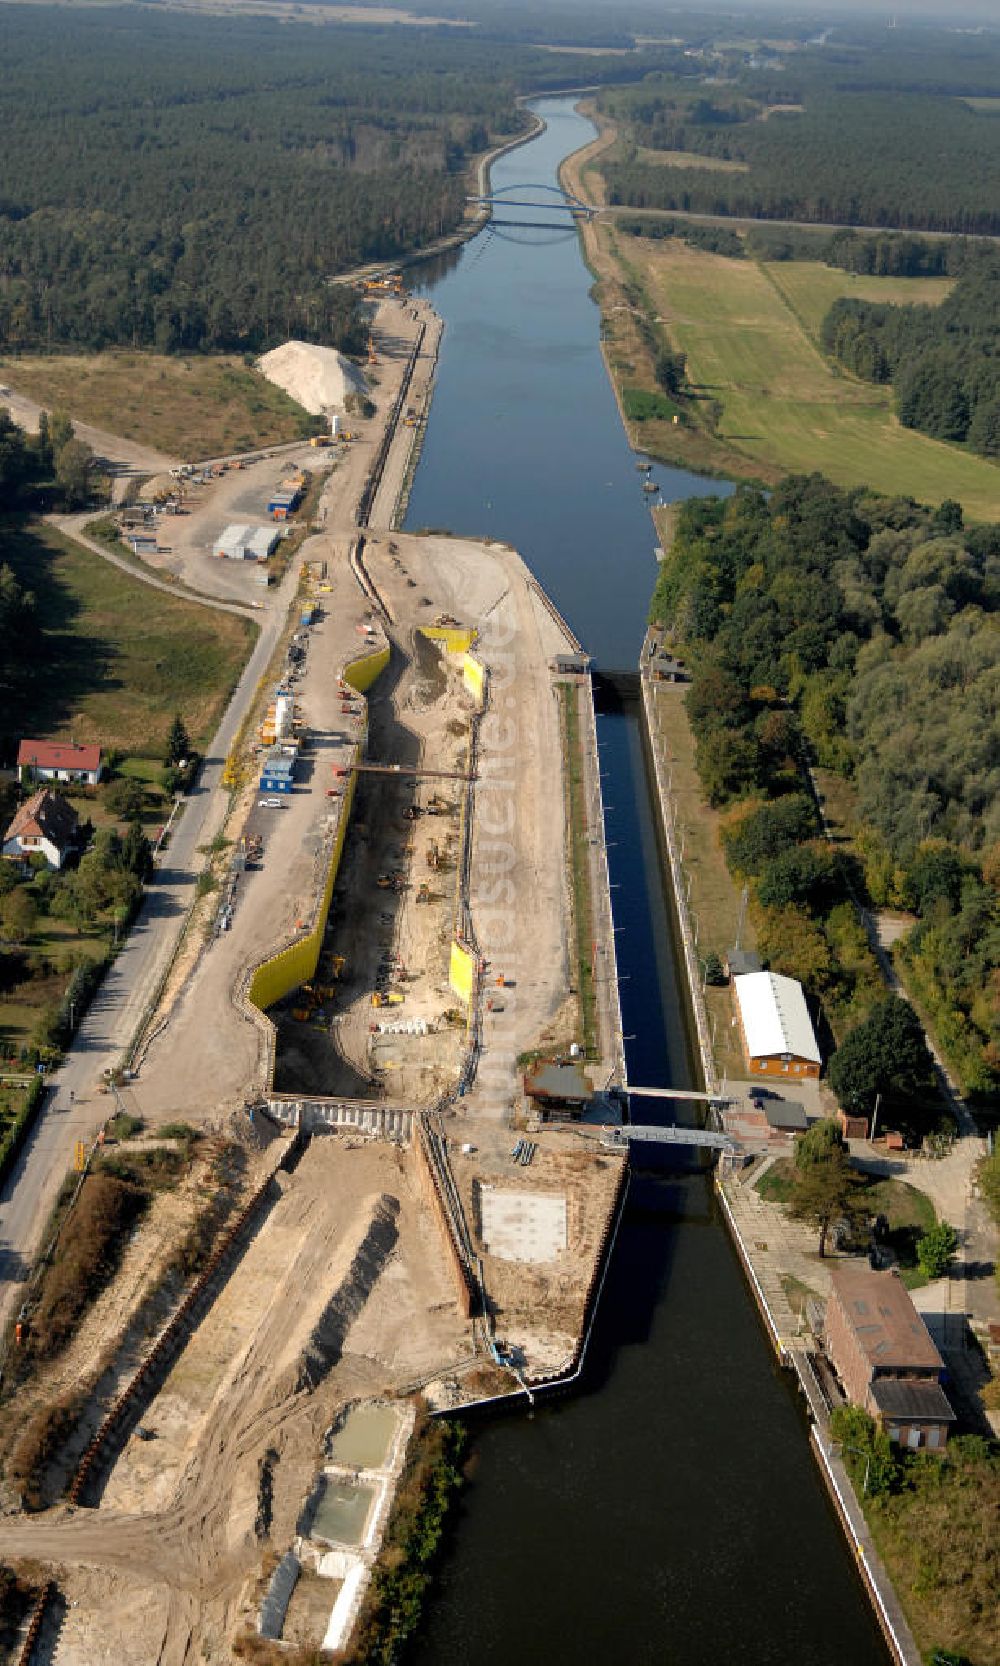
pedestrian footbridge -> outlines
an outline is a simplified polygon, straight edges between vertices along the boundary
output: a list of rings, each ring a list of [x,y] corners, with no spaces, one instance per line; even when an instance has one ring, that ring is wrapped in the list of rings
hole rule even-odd
[[[736,1141],[726,1134],[710,1130],[674,1125],[644,1125],[631,1123],[624,1125],[605,1128],[602,1132],[602,1143],[614,1147],[626,1147],[634,1143],[654,1143],[678,1146],[692,1146],[724,1152],[734,1152],[738,1149]]]

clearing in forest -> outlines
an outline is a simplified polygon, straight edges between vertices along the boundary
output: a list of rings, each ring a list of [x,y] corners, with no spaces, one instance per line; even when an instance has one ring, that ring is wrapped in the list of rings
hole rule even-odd
[[[717,437],[767,472],[821,472],[842,486],[868,485],[889,495],[909,495],[926,504],[957,498],[971,519],[1000,519],[1000,471],[992,462],[902,427],[892,411],[892,389],[861,382],[826,360],[810,336],[811,324],[840,293],[898,301],[903,293],[920,302],[931,298],[927,280],[859,279],[806,262],[764,267],[691,249],[675,241],[656,243],[630,239],[629,256],[674,347],[685,353],[690,383],[720,406]]]
[[[44,636],[45,672],[29,691],[13,697],[5,715],[10,734],[30,733],[152,756],[161,755],[174,714],[180,712],[193,742],[202,747],[214,732],[231,691],[252,648],[257,629],[251,620],[158,592],[41,522],[4,527],[4,560],[36,598],[36,616]]]
[[[110,351],[91,355],[28,355],[3,363],[0,381],[49,410],[65,410],[74,420],[150,446],[170,455],[191,459],[214,457],[304,438],[316,431],[317,423],[299,404],[236,356],[167,356],[140,352]]]

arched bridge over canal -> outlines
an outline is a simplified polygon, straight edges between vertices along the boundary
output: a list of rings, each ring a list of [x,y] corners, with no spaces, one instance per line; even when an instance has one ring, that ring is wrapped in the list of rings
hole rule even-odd
[[[558,186],[526,182],[511,184],[491,193],[470,195],[466,200],[469,204],[487,209],[495,219],[498,210],[519,209],[543,210],[566,214],[570,219],[591,219],[596,211],[593,207]],[[540,222],[514,222],[532,225]]]

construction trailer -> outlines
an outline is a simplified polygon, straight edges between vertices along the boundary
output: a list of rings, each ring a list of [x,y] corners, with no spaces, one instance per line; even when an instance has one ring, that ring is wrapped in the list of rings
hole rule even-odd
[[[270,497],[267,504],[267,511],[275,521],[286,520],[298,507],[301,500],[301,490],[297,488],[292,490],[279,490]]]
[[[266,754],[262,766],[260,780],[260,791],[268,793],[289,794],[293,791],[294,779],[295,759],[294,755],[281,748],[275,748]]]

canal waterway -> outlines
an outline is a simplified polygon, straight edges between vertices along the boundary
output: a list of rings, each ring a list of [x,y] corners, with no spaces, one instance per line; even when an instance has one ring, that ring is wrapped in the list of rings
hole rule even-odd
[[[493,1420],[475,1430],[471,1478],[413,1657],[422,1666],[505,1666],[509,1660],[708,1666],[724,1661],[749,1666],[884,1666],[886,1652],[808,1449],[804,1417],[767,1344],[703,1171],[636,1174],[595,1324],[583,1389],[570,1399]],[[654,575],[654,530],[601,358],[598,316],[575,234],[501,227],[486,231],[445,263],[416,270],[446,324],[434,403],[406,523],[494,537],[515,544],[604,672],[635,672]],[[628,1067],[632,1081],[690,1086],[695,1080],[635,699],[617,680],[609,689],[598,720]],[[546,132],[494,165],[492,187],[555,182],[558,163],[595,134],[566,97],[537,102]],[[653,475],[669,499],[725,489],[716,483],[657,465]]]

